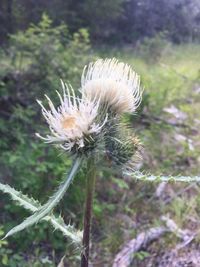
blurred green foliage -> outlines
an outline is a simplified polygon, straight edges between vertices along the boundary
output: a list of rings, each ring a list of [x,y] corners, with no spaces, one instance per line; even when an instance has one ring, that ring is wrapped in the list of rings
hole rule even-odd
[[[151,38],[145,38],[139,48],[141,56],[148,62],[152,64],[154,63],[158,63],[161,59],[165,51],[169,46],[171,44],[167,41],[166,37],[166,33],[162,32],[160,32],[153,37]]]
[[[53,1],[39,0],[35,1],[31,0],[1,0],[0,28],[0,45],[6,45],[9,34],[18,32],[18,30],[27,29],[31,23],[38,23],[43,12],[46,12],[52,19],[54,26],[65,22],[69,27],[70,34],[76,32],[83,26],[87,28],[90,33],[92,42],[98,45],[103,43],[115,45],[124,44],[132,44],[142,40],[145,37],[153,37],[160,32],[167,31],[168,40],[178,43],[186,41],[199,40],[200,34],[199,18],[200,14],[200,9],[199,0],[181,0],[177,1],[171,0],[156,0],[152,1],[146,0],[100,0],[83,0],[85,1],[78,0],[74,1],[70,0],[51,0]]]
[[[32,24],[25,32],[19,32],[16,34],[10,36],[10,45],[8,49],[2,56],[3,60],[5,57],[5,64],[1,74],[5,76],[1,80],[5,83],[0,86],[5,85],[10,94],[26,101],[35,99],[35,96],[39,97],[48,90],[51,94],[54,90],[58,88],[59,82],[58,77],[65,80],[70,80],[74,85],[79,86],[77,78],[80,76],[80,72],[82,68],[89,60],[90,43],[88,33],[86,29],[82,29],[70,36],[66,25],[62,24],[56,27],[52,27],[52,22],[47,15],[43,14],[42,19],[37,25]]]
[[[54,98],[56,94],[55,90],[59,90],[60,84],[59,78],[71,82],[77,91],[80,85],[80,77],[83,67],[91,60],[89,35],[86,29],[80,29],[72,35],[69,34],[67,26],[63,24],[53,28],[51,19],[44,13],[41,20],[37,25],[32,25],[24,32],[21,31],[15,34],[10,36],[10,44],[7,50],[1,50],[2,60],[2,67],[0,71],[0,111],[1,115],[0,120],[0,133],[2,137],[0,141],[0,178],[1,182],[8,183],[16,188],[21,190],[25,193],[33,196],[43,202],[51,195],[59,180],[63,178],[69,167],[71,162],[65,154],[51,146],[45,144],[40,140],[35,137],[35,132],[43,132],[47,130],[42,119],[39,106],[36,102],[36,99],[43,99],[45,93]],[[34,227],[27,231],[13,238],[14,242],[10,243],[10,249],[16,253],[23,250],[27,252],[33,250],[34,265],[27,266],[53,266],[55,265],[44,265],[36,264],[37,253],[34,251],[38,244],[43,244],[45,251],[53,248],[64,253],[63,248],[64,241],[62,236],[57,233],[53,234],[51,229],[45,222],[39,227]],[[7,196],[1,197],[1,205],[4,205],[4,212],[0,217],[1,224],[3,224],[6,231],[19,222],[28,215],[26,211],[18,207],[14,206],[12,202],[8,200]],[[81,182],[79,185],[73,184],[72,193],[67,201],[68,208],[63,215],[68,222],[71,217],[77,223],[80,221],[73,218],[71,210],[75,207],[74,212],[80,205],[80,198],[82,198]],[[15,267],[9,262],[7,265],[6,260],[12,252],[8,249],[4,248],[6,244],[2,243],[4,251],[2,261],[5,266]],[[18,266],[25,266],[27,265],[15,265]],[[32,246],[32,240],[35,240]]]

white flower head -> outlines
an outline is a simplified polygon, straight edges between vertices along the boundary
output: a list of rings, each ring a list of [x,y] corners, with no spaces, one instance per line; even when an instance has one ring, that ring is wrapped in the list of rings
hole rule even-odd
[[[121,114],[127,112],[134,112],[137,108],[141,102],[142,98],[142,92],[140,89],[140,77],[134,72],[130,66],[126,64],[115,59],[100,59],[95,62],[85,66],[82,76],[81,81],[81,90],[84,96],[89,99],[99,99],[103,103],[107,105],[113,111],[118,114]]]
[[[97,124],[96,121],[98,114],[99,102],[95,101],[91,101],[84,98],[80,99],[75,96],[74,91],[72,87],[65,84],[61,80],[63,91],[63,95],[62,97],[58,91],[57,93],[60,100],[60,106],[56,108],[48,96],[45,95],[48,101],[49,107],[49,111],[44,107],[41,101],[37,100],[42,109],[42,113],[46,120],[49,126],[52,135],[47,135],[46,137],[42,137],[40,134],[36,133],[36,135],[44,140],[48,143],[58,143],[64,150],[71,151],[77,151],[81,149],[87,149],[86,146],[88,146],[95,142],[95,136],[99,134],[107,119],[106,117],[101,125]]]

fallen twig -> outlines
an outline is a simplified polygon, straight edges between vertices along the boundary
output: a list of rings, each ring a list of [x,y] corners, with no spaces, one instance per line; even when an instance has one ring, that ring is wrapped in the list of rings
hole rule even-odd
[[[172,196],[164,201],[164,204],[168,204],[179,196],[183,194],[189,190],[193,188],[194,188],[199,191],[199,189],[196,184],[197,183],[190,183],[192,184],[188,184],[190,185],[182,189],[177,192]]]
[[[157,239],[161,236],[165,234],[168,230],[166,227],[155,227],[157,228],[152,228],[145,232],[140,233],[136,238],[128,242],[116,256],[112,267],[127,267],[130,265],[134,258],[136,252],[137,252],[142,249],[140,248],[145,248],[149,243]]]
[[[156,198],[160,198],[165,190],[166,186],[167,186],[167,182],[162,182],[157,186],[156,191],[154,195]]]
[[[143,248],[146,248],[148,244],[164,235],[167,232],[171,232],[173,233],[180,238],[180,239],[184,241],[176,248],[178,249],[183,247],[190,243],[193,239],[194,239],[195,235],[192,235],[189,230],[181,230],[173,220],[166,216],[161,216],[161,220],[165,222],[166,226],[167,227],[162,227],[150,228],[148,231],[140,233],[136,238],[128,242],[116,256],[113,263],[112,267],[128,267],[132,262],[135,256],[135,253],[139,251]]]
[[[171,232],[175,233],[176,236],[180,238],[184,241],[189,240],[187,239],[191,236],[189,231],[188,230],[184,230],[180,229],[177,225],[173,220],[166,216],[162,216],[161,219],[161,220],[165,222],[166,226],[169,230]]]
[[[196,233],[192,233],[187,229],[183,229],[185,230],[180,229],[177,225],[173,220],[166,216],[162,216],[161,219],[162,220],[166,223],[167,228],[177,236],[183,241],[182,243],[177,245],[175,249],[176,250],[178,250],[186,246],[190,243],[192,242],[196,235]]]

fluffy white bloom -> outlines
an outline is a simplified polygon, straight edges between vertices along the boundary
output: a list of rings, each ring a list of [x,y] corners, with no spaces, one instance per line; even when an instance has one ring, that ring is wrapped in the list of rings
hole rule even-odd
[[[86,143],[94,142],[94,136],[99,133],[106,122],[107,118],[105,118],[104,122],[100,125],[94,122],[98,115],[99,102],[93,101],[86,99],[80,99],[75,96],[73,88],[65,84],[61,81],[63,89],[63,98],[58,91],[57,93],[61,102],[60,106],[56,109],[54,105],[47,95],[46,97],[50,108],[48,111],[44,106],[41,101],[37,100],[42,109],[42,113],[46,120],[48,124],[51,131],[51,135],[44,137],[37,133],[36,135],[44,140],[48,143],[59,143],[62,148],[66,150],[71,151],[74,147],[76,150],[84,147]]]
[[[137,108],[141,102],[142,97],[142,93],[140,89],[140,79],[138,75],[133,71],[129,65],[123,63],[115,59],[100,59],[95,62],[85,66],[82,76],[81,83],[81,89],[85,97],[89,99],[100,99],[101,102],[108,105],[113,111],[119,114],[126,112],[134,112]]]

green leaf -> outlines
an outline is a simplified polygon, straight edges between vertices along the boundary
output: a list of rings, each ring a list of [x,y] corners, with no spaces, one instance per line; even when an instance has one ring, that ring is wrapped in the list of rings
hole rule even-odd
[[[158,175],[146,174],[142,172],[138,171],[133,171],[132,173],[130,172],[124,172],[124,174],[129,175],[137,180],[147,181],[152,182],[200,182],[200,176],[183,176],[179,175],[175,176],[170,176]]]
[[[54,225],[54,227],[59,227],[59,229],[63,232],[61,220],[55,222],[55,218],[50,216],[47,216],[52,210],[59,202],[64,195],[69,186],[73,180],[74,177],[78,170],[82,160],[82,158],[77,158],[74,162],[74,163],[69,174],[69,175],[65,181],[61,183],[58,189],[49,200],[47,203],[42,206],[36,201],[32,199],[29,203],[28,199],[29,198],[25,196],[20,192],[18,192],[7,185],[6,186],[1,184],[0,189],[1,190],[5,192],[10,194],[13,199],[18,201],[21,205],[27,209],[32,211],[35,212],[34,214],[29,217],[20,224],[9,231],[4,238],[4,239],[11,235],[12,235],[30,226],[39,221],[45,217],[46,217],[45,220],[50,220],[51,217],[51,221]],[[69,235],[69,233],[68,233],[65,228],[65,235]]]
[[[38,201],[23,194],[21,193],[23,192],[18,191],[6,184],[1,184],[0,182],[0,190],[4,192],[5,193],[9,194],[13,200],[20,204],[20,206],[21,206],[28,210],[32,212],[36,212],[41,206],[42,205]]]
[[[60,230],[63,234],[64,236],[68,237],[75,243],[79,246],[81,245],[82,241],[82,231],[76,231],[72,225],[67,225],[65,224],[63,219],[61,216],[57,217],[53,215],[48,215],[43,218],[43,220],[49,221],[53,226],[56,230]],[[38,201],[23,194],[19,191],[16,190],[8,185],[2,184],[0,182],[0,190],[10,195],[13,200],[17,202],[19,205],[32,212],[34,212],[38,210],[41,206],[41,205]]]
[[[8,255],[4,254],[2,259],[2,263],[3,265],[7,265],[8,263]]]

